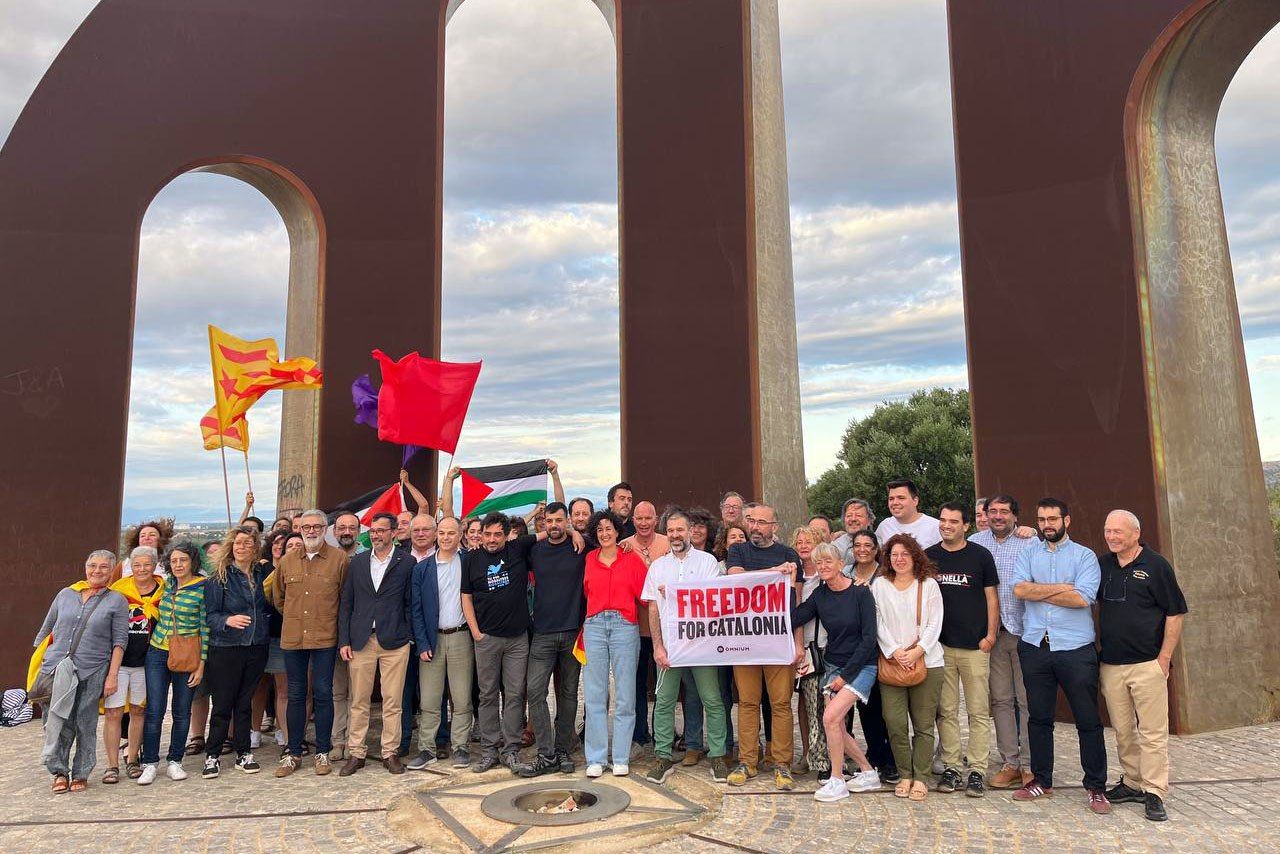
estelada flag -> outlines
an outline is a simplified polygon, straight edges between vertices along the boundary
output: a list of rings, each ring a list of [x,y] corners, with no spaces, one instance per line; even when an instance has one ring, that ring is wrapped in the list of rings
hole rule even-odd
[[[210,353],[216,404],[206,416],[215,418],[214,436],[205,436],[205,448],[232,447],[231,440],[247,448],[248,437],[243,415],[269,390],[296,388],[317,389],[322,386],[323,376],[315,361],[304,356],[280,362],[277,343],[271,338],[246,342],[209,324]]]
[[[383,380],[378,397],[378,439],[404,445],[416,445],[454,453],[483,362],[467,363],[450,363],[422,357],[415,351],[395,362],[379,349],[371,353],[380,365]]]
[[[208,450],[215,450],[221,447],[239,451],[248,451],[248,439],[247,420],[243,417],[236,420],[225,430],[219,430],[216,409],[212,409],[199,421],[203,440],[204,448]]]

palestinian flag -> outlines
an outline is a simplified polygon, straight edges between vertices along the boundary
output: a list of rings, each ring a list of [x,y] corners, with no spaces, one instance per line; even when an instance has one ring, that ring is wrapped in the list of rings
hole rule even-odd
[[[492,511],[505,511],[534,504],[547,500],[547,464],[545,458],[513,464],[461,469],[462,493],[462,517],[467,518],[481,516]]]
[[[353,513],[359,517],[362,527],[367,529],[375,513],[386,512],[397,515],[407,509],[409,505],[404,494],[403,486],[398,482],[388,486],[379,487],[358,497],[334,506],[328,516],[331,525],[339,514]]]

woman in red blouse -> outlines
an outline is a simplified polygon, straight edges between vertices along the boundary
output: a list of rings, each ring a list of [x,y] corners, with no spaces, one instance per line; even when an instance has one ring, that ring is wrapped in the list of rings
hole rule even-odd
[[[584,586],[587,607],[584,629],[584,643],[587,661],[584,670],[586,717],[584,747],[588,777],[601,777],[609,755],[608,707],[609,675],[613,674],[615,687],[613,728],[612,769],[615,777],[629,774],[629,754],[635,722],[635,675],[640,645],[638,603],[647,571],[646,565],[636,553],[622,551],[617,546],[622,523],[606,509],[595,514],[587,526],[600,545],[586,556]]]

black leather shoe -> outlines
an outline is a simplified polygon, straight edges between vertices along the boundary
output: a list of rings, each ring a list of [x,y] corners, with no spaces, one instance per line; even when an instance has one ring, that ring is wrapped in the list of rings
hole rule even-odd
[[[1151,821],[1163,822],[1168,820],[1167,812],[1162,800],[1159,796],[1153,793],[1145,793],[1145,817]]]
[[[351,775],[365,766],[366,762],[365,758],[350,757],[341,768],[338,773],[340,777],[346,777]]]

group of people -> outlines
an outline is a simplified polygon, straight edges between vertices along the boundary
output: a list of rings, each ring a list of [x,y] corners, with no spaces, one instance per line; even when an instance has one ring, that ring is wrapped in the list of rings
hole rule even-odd
[[[548,460],[558,499],[520,520],[496,512],[463,521],[452,514],[453,468],[446,476],[436,514],[418,492],[419,513],[334,516],[315,508],[265,525],[250,515],[207,551],[169,538],[161,522],[138,527],[122,567],[110,550],[90,553],[83,579],[58,593],[36,638],[43,673],[59,672],[46,708],[44,760],[56,793],[83,789],[94,766],[99,700],[105,707],[106,784],[120,781],[120,743],[128,714],[126,776],[144,785],[156,780],[163,718],[172,718],[166,776],[184,780],[183,755],[203,753],[203,778],[219,776],[222,755],[234,752],[236,769],[254,774],[266,699],[274,691],[280,779],[295,774],[309,752],[314,774],[350,776],[366,766],[375,681],[380,687],[381,736],[374,757],[393,775],[443,762],[479,773],[501,764],[520,777],[573,773],[580,738],[587,777],[628,775],[632,759],[652,742],[647,779],[664,784],[679,764],[690,769],[707,759],[711,779],[738,787],[767,769],[777,790],[791,790],[796,770],[817,774],[819,802],[890,785],[898,797],[922,802],[930,790],[981,797],[989,788],[1012,789],[1015,801],[1035,801],[1053,793],[1055,710],[1060,688],[1074,716],[1089,808],[1107,814],[1113,802],[1143,802],[1147,819],[1164,820],[1169,781],[1167,681],[1187,607],[1170,564],[1141,541],[1140,521],[1125,509],[1106,516],[1102,557],[1071,539],[1068,505],[1051,497],[1036,502],[1035,528],[1019,526],[1019,503],[1008,495],[940,506],[937,518],[921,512],[918,488],[905,478],[886,484],[888,517],[878,523],[867,499],[845,501],[838,530],[818,515],[783,536],[775,509],[728,492],[715,513],[637,502],[627,482],[611,487],[604,509],[581,497],[565,502],[554,462]],[[789,663],[671,667],[662,627],[670,585],[745,572],[782,573],[789,581],[796,658]],[[1106,699],[1124,774],[1109,790],[1098,691]],[[989,774],[993,734],[1000,765]],[[852,735],[855,714],[860,719],[863,745]],[[961,738],[962,694],[969,741]],[[586,714],[577,729],[580,691]]]

